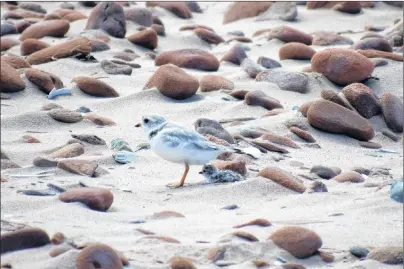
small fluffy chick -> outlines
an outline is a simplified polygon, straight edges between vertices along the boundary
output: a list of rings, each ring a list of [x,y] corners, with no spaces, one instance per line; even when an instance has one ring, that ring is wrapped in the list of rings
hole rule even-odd
[[[203,166],[202,171],[198,173],[201,174],[206,178],[207,183],[214,184],[214,183],[233,182],[240,181],[245,179],[243,176],[238,173],[234,172],[230,170],[220,170],[215,167],[215,166],[208,164]]]

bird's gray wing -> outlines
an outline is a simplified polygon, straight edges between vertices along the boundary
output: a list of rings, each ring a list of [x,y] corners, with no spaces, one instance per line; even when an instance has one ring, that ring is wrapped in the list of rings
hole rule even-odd
[[[209,141],[204,137],[195,131],[191,131],[179,126],[174,125],[170,125],[165,127],[163,131],[161,132],[160,137],[166,144],[173,148],[183,145],[187,148],[192,148],[200,150],[224,150],[224,148]]]

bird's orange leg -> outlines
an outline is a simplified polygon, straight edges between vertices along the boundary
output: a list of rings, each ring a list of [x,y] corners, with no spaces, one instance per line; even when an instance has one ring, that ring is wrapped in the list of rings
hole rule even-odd
[[[170,188],[179,188],[183,186],[187,175],[189,171],[189,167],[190,168],[188,164],[185,164],[185,170],[183,175],[179,184],[172,184],[166,185]]]

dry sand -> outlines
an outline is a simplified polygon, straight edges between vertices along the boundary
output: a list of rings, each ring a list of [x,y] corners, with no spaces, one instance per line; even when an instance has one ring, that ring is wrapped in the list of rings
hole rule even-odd
[[[192,167],[184,188],[171,190],[164,185],[178,181],[183,171],[183,166],[164,161],[149,150],[139,151],[135,163],[119,165],[111,158],[113,151],[104,146],[86,146],[84,155],[77,158],[95,160],[109,173],[96,178],[72,175],[61,170],[32,167],[32,160],[46,151],[66,143],[73,133],[92,133],[102,138],[109,144],[113,138],[123,138],[134,148],[147,139],[141,130],[133,127],[144,114],[157,113],[190,128],[195,120],[201,117],[216,119],[261,116],[268,112],[263,108],[247,106],[241,102],[223,100],[224,93],[199,93],[186,101],[174,101],[163,96],[156,90],[142,91],[143,86],[156,69],[154,62],[145,54],[146,50],[123,39],[111,38],[109,51],[92,53],[97,60],[112,59],[112,53],[129,48],[142,56],[134,61],[143,67],[134,70],[131,76],[105,74],[98,63],[83,63],[73,59],[63,59],[34,67],[58,75],[68,87],[74,76],[99,76],[119,92],[120,98],[105,99],[88,96],[73,87],[73,95],[59,97],[54,102],[72,110],[85,105],[95,112],[113,119],[117,126],[99,128],[87,120],[74,124],[63,124],[53,120],[40,108],[49,101],[44,94],[26,80],[28,87],[8,100],[1,100],[1,148],[22,168],[2,171],[9,181],[1,185],[1,219],[43,228],[50,235],[60,231],[68,237],[103,242],[122,252],[136,269],[169,268],[167,261],[175,254],[193,259],[198,268],[216,268],[207,258],[207,250],[218,245],[229,245],[224,260],[236,263],[226,268],[256,268],[250,261],[258,258],[273,263],[277,256],[302,264],[309,268],[402,268],[402,266],[387,266],[372,260],[360,261],[349,254],[349,248],[355,246],[368,246],[375,247],[403,245],[403,205],[390,200],[388,186],[378,190],[364,187],[364,183],[354,184],[323,181],[329,189],[329,193],[297,194],[249,171],[248,180],[239,183],[215,185],[199,185],[203,178],[198,173],[201,167]],[[255,82],[238,66],[223,62],[216,74],[234,81],[236,89],[259,89],[280,100],[288,112],[254,121],[242,126],[226,127],[231,133],[236,133],[240,127],[259,126],[294,139],[303,148],[290,150],[288,157],[278,162],[273,159],[280,154],[269,153],[256,162],[255,167],[277,166],[297,176],[308,171],[292,165],[294,160],[309,168],[317,164],[340,167],[344,172],[355,166],[389,168],[392,178],[401,177],[403,166],[402,142],[393,142],[381,134],[381,129],[386,127],[381,115],[370,119],[377,133],[373,141],[380,143],[386,148],[397,150],[400,154],[376,153],[377,157],[367,155],[376,151],[360,147],[356,140],[340,135],[328,134],[309,127],[322,149],[305,147],[303,141],[293,136],[284,124],[287,119],[298,117],[293,107],[318,98],[323,87],[338,88],[317,74],[310,74],[310,91],[305,94],[282,91],[272,84]],[[223,14],[230,3],[199,2],[204,12],[189,20],[180,19],[165,10],[158,8],[166,29],[167,37],[159,37],[158,52],[182,48],[197,48],[209,50],[219,59],[234,43],[209,47],[190,32],[178,32],[181,25],[206,24],[224,37],[229,30],[242,30],[249,38],[256,30],[282,25],[289,25],[307,33],[319,30],[336,31],[363,31],[365,25],[390,26],[395,19],[402,17],[402,10],[379,2],[374,9],[366,8],[360,15],[351,15],[329,10],[307,10],[305,6],[298,6],[298,22],[268,21],[255,22],[255,17],[222,25]],[[105,213],[93,211],[78,203],[70,204],[60,202],[56,196],[44,197],[28,196],[16,192],[22,189],[41,189],[51,182],[64,186],[77,185],[80,180],[88,185],[109,188],[115,197],[112,207]],[[314,230],[323,240],[323,250],[335,254],[335,262],[327,265],[317,256],[300,261],[266,240],[273,231],[286,225],[297,225]],[[48,269],[53,268],[76,268],[65,262],[70,257],[63,255],[52,259],[48,254],[50,246],[10,253],[1,256],[2,263],[9,262],[16,268]],[[403,96],[403,63],[388,60],[388,65],[376,68],[373,75],[380,80],[367,83],[379,97],[386,91]],[[267,218],[273,225],[267,228],[247,227],[240,229],[258,236],[260,243],[249,243],[229,237],[234,225],[243,223],[256,218]],[[283,43],[277,40],[268,41],[257,37],[247,53],[254,62],[260,55],[278,59],[278,49]],[[143,235],[136,228],[147,229],[157,234],[176,238],[182,244],[172,244],[142,239]],[[157,220],[148,219],[152,214],[164,210],[181,212],[186,217]],[[282,69],[300,71],[309,61],[284,60]],[[45,170],[55,171],[55,176],[43,178],[16,178],[11,176],[21,174],[33,174]],[[84,29],[87,20],[72,22],[66,38],[75,35]],[[44,131],[31,134],[42,142],[37,144],[27,144],[18,140],[29,131]],[[391,178],[385,175],[364,181],[380,183]],[[60,3],[42,3],[48,12],[57,8]],[[90,9],[73,2],[77,10],[89,15]],[[206,72],[194,70],[185,70],[200,79]],[[46,37],[40,40],[53,44],[65,40]],[[127,35],[136,32],[136,24],[128,23]],[[220,208],[236,203],[240,209],[229,211]],[[345,34],[356,42],[363,33]],[[9,52],[19,55],[19,46],[15,46]],[[136,220],[146,220],[145,224],[130,224]],[[306,187],[312,182],[302,178]],[[327,48],[313,46],[318,51]]]

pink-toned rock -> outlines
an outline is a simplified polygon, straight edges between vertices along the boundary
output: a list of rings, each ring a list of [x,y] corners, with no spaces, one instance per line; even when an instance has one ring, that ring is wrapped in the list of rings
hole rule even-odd
[[[366,141],[370,140],[374,137],[375,133],[371,124],[365,119],[358,114],[346,108],[332,102],[325,100],[318,100],[311,105],[308,111],[307,116],[310,124],[317,129],[332,133],[343,134],[359,140]]]
[[[154,30],[149,28],[141,31],[132,35],[126,38],[129,40],[129,41],[137,45],[153,50],[158,47],[158,39],[157,34]]]
[[[368,38],[362,39],[356,42],[352,47],[357,50],[359,49],[362,50],[367,50],[371,49],[372,50],[376,50],[388,52],[392,52],[393,50],[392,46],[390,44],[387,39],[374,37],[370,37]]]
[[[16,56],[12,56],[4,55],[2,56],[1,57],[1,61],[3,61],[7,63],[12,67],[15,69],[28,68],[32,67],[31,66],[28,62],[27,63],[23,57]]]
[[[275,231],[268,239],[272,240],[277,246],[287,251],[291,254],[297,258],[302,259],[310,257],[318,251],[322,245],[322,241],[319,235],[313,231],[306,228],[295,226],[286,226]]]
[[[390,59],[396,61],[400,61],[400,62],[404,61],[404,55],[402,54],[382,51],[370,49],[366,49],[368,50],[356,50],[356,52],[368,58],[381,58]]]
[[[253,17],[257,16],[265,11],[271,6],[271,2],[237,2],[233,4],[232,4],[229,9],[225,12],[223,22],[223,24],[225,24],[242,19]]]
[[[211,162],[212,165],[221,170],[229,170],[233,171],[242,175],[246,175],[247,171],[246,163],[242,161],[225,161],[217,160]]]
[[[307,117],[307,112],[310,107],[316,100],[312,100],[314,101],[309,101],[305,103],[300,106],[298,111],[301,112],[304,117]]]
[[[313,37],[310,35],[293,28],[288,26],[278,26],[280,27],[273,28],[270,30],[268,36],[267,35],[268,40],[274,39],[275,38],[280,40],[286,43],[292,42],[296,42],[301,43],[308,45],[311,45]]]
[[[55,233],[52,237],[51,240],[50,240],[52,244],[58,245],[63,243],[66,239],[65,235],[63,233],[59,232]]]
[[[320,46],[337,45],[349,45],[353,44],[353,41],[349,38],[340,35],[334,32],[319,31],[315,31],[312,35],[313,36],[312,45]]]
[[[243,62],[243,60],[247,58],[247,56],[243,48],[239,44],[235,44],[221,59],[221,61],[223,61],[230,62],[234,64],[239,65]]]
[[[17,92],[21,91],[25,89],[25,83],[18,72],[6,62],[2,60],[1,63],[1,67],[0,84],[0,88],[1,92],[6,93],[10,93]]]
[[[162,52],[157,55],[155,59],[155,65],[158,66],[164,65],[170,63],[175,65],[179,67],[186,68],[196,69],[206,71],[217,71],[219,67],[219,62],[216,57],[212,54],[206,51],[197,49],[180,49],[178,50],[168,51]]]
[[[83,116],[83,118],[92,122],[97,125],[102,126],[112,126],[116,125],[115,121],[107,117],[93,113],[85,113]]]
[[[43,230],[38,228],[25,228],[23,229],[11,232],[2,233],[0,243],[1,241],[1,254],[13,251],[39,247],[41,247],[50,243],[49,235]]]
[[[118,97],[119,95],[114,88],[102,81],[94,78],[90,77],[79,76],[72,79],[72,81],[76,83],[81,91],[92,96],[101,97]]]
[[[59,195],[59,199],[63,202],[67,203],[78,202],[83,203],[91,209],[98,211],[106,211],[109,209],[113,202],[114,197],[111,191],[106,189],[89,187],[79,188],[71,189]]]
[[[65,20],[47,20],[49,21],[44,21],[33,24],[23,31],[20,37],[20,40],[23,41],[29,38],[39,39],[46,36],[57,37],[62,37],[66,34],[70,27],[69,22]]]
[[[311,64],[314,71],[321,73],[333,82],[339,85],[347,85],[356,82],[360,82],[370,77],[374,69],[374,63],[364,56],[354,51],[346,49],[334,48],[332,49],[327,49],[316,53],[311,60]]]
[[[17,40],[13,40],[15,39],[1,37],[0,40],[0,51],[6,51],[12,47],[13,47],[20,44],[21,43]]]
[[[123,269],[123,267],[120,255],[112,248],[107,245],[99,243],[95,243],[97,244],[92,244],[85,247],[76,258],[76,263],[77,269],[91,269],[95,268],[110,269]]]
[[[172,269],[196,269],[196,268],[191,259],[179,256],[174,256],[168,262],[171,268]]]
[[[340,174],[333,178],[332,179],[336,181],[341,183],[345,182],[360,183],[364,182],[365,179],[358,173],[353,171],[347,171],[349,172],[344,172]]]
[[[180,18],[187,19],[192,18],[192,14],[185,2],[165,2],[155,1],[151,1],[146,3],[147,8],[148,7],[152,7],[157,6],[165,9],[171,12]]]
[[[245,95],[245,97],[244,102],[248,105],[256,106],[260,106],[269,110],[271,110],[277,108],[283,108],[283,107],[280,102],[276,99],[269,96],[262,91],[258,90],[254,90],[249,92]]]
[[[295,42],[291,42],[284,45],[280,48],[278,52],[279,54],[279,58],[282,60],[286,59],[307,60],[311,59],[316,52],[315,50],[308,46],[302,43]]]
[[[313,143],[317,141],[313,137],[310,132],[306,131],[294,126],[293,125],[290,129],[290,131],[306,141],[310,143]]]
[[[225,41],[222,37],[215,33],[211,31],[202,28],[198,28],[194,30],[195,35],[199,37],[201,39],[210,44],[219,44],[225,42]]]
[[[53,81],[49,75],[37,69],[33,68],[32,68],[25,69],[25,75],[29,81],[36,85],[42,91],[47,94],[51,93],[50,92],[54,87]]]
[[[208,74],[209,75],[205,75],[199,80],[200,90],[203,92],[207,92],[216,91],[222,89],[233,90],[234,88],[234,83],[231,81],[221,76]]]
[[[49,47],[50,45],[42,41],[36,39],[30,38],[28,38],[23,41],[20,47],[20,52],[22,56],[30,55],[31,54],[35,52]]]
[[[251,221],[238,225],[233,226],[233,228],[240,228],[248,226],[255,226],[264,227],[268,227],[272,225],[268,220],[264,219],[255,219]]]
[[[71,173],[93,177],[98,166],[98,164],[92,161],[81,160],[73,159],[66,159],[64,160],[60,160],[57,165],[57,167]]]
[[[386,93],[382,96],[381,100],[381,104],[383,116],[387,125],[393,132],[403,133],[404,117],[403,101],[397,96],[391,93]]]
[[[121,38],[125,37],[126,31],[126,24],[123,6],[116,2],[100,2],[92,9],[86,25],[85,29],[101,29],[110,35],[114,37]]]
[[[196,78],[188,74],[180,68],[174,65],[170,64],[166,64],[158,68],[146,84],[143,89],[149,89],[155,87],[165,96],[171,98],[178,100],[181,100],[189,98],[195,94],[199,87],[199,83]]]
[[[306,189],[306,187],[297,179],[292,175],[289,173],[281,169],[274,167],[266,167],[259,172],[258,175],[269,179],[278,184],[283,186],[296,192],[303,193]]]

